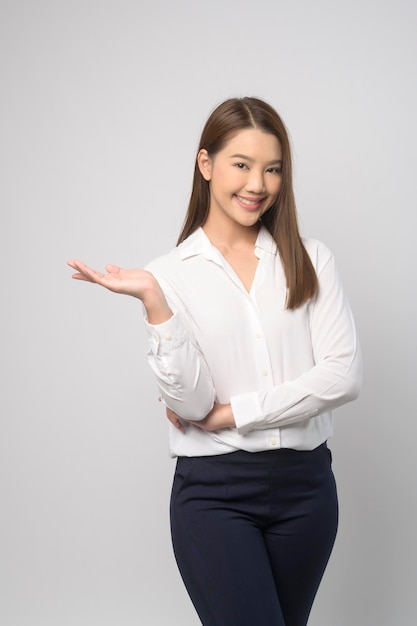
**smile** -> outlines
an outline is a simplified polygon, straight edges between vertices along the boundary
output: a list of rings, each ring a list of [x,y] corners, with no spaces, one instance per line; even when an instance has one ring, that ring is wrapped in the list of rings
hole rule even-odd
[[[235,197],[240,205],[244,206],[246,208],[253,210],[259,209],[265,199],[263,198],[257,198],[255,199],[245,198],[241,196],[237,195]]]

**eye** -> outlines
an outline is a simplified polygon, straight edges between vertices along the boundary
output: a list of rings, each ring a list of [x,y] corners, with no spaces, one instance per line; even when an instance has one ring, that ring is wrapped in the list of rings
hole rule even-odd
[[[277,174],[279,174],[279,176],[282,172],[282,168],[280,167],[272,167],[267,169],[267,172]]]
[[[237,163],[236,163],[233,165],[239,169],[243,169],[242,170],[247,168],[247,165],[245,163],[239,162]]]

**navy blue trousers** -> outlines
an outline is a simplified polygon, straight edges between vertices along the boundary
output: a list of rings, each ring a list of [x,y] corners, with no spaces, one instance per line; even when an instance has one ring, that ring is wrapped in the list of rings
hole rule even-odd
[[[204,626],[305,626],[335,540],[338,518],[337,492],[331,465],[331,451],[324,444],[311,451],[284,449],[255,453],[240,451],[219,456],[178,458],[171,498],[171,528],[174,551],[178,566],[189,595]]]

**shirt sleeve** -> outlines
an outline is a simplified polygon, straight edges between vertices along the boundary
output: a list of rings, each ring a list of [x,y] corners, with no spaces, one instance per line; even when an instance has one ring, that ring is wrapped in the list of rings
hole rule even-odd
[[[156,377],[158,386],[164,403],[182,418],[197,421],[204,419],[213,407],[215,396],[215,391],[209,370],[205,360],[199,348],[185,322],[181,313],[177,310],[170,319],[162,324],[152,325],[145,319],[145,326],[148,336],[150,347],[147,355],[149,364]],[[172,310],[176,310],[170,302]]]
[[[333,256],[328,250],[328,255],[320,272],[318,272],[319,291],[314,301],[309,303],[310,327],[312,345],[315,365],[310,369],[293,380],[286,381],[264,392],[252,391],[236,395],[231,398],[231,406],[239,434],[245,434],[255,429],[264,429],[283,426],[310,418],[333,409],[356,398],[360,389],[362,378],[362,362],[353,317],[338,276]]]

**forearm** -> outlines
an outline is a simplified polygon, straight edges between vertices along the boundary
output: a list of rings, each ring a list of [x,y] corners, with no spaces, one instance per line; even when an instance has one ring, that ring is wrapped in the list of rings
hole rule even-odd
[[[146,325],[150,346],[148,353],[148,361],[156,377],[160,392],[165,404],[182,418],[189,420],[203,420],[213,407],[216,395],[209,370],[202,354],[186,330],[178,313],[161,324],[151,325],[148,319]]]
[[[231,405],[239,433],[244,434],[254,429],[262,429],[285,426],[295,422],[302,421],[334,409],[353,400],[358,396],[362,379],[362,367],[360,351],[358,347],[351,364],[346,371],[341,365],[329,364],[320,364],[295,380],[276,386],[265,392],[249,392],[232,397]]]
[[[155,325],[161,324],[167,321],[172,317],[173,313],[164,297],[160,297],[159,293],[150,292],[143,301],[147,319],[150,324]]]

